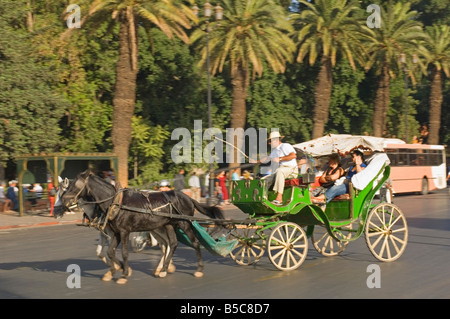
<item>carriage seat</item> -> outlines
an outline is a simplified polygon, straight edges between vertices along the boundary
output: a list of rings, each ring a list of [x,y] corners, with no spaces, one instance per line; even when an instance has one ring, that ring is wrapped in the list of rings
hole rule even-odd
[[[303,182],[301,176],[300,178],[296,178],[288,179],[285,180],[285,187],[288,186],[295,186],[306,185]]]
[[[319,182],[318,181],[319,177],[316,177],[314,183],[311,183],[307,181],[304,181],[301,175],[300,174],[298,178],[285,179],[285,187],[288,186],[305,186],[309,184],[310,184],[311,188],[314,188],[320,186]]]

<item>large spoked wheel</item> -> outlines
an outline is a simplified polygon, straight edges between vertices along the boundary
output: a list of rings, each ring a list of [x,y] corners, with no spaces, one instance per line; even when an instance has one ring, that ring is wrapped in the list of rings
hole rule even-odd
[[[408,239],[408,230],[406,220],[404,215],[398,207],[392,204],[386,203],[381,203],[374,207],[368,215],[365,227],[365,234],[367,246],[376,259],[381,261],[390,262],[399,258],[403,253],[406,247]]]
[[[308,249],[308,240],[305,231],[298,225],[294,223],[286,222],[277,225],[272,231],[268,240],[268,252],[269,258],[273,265],[280,270],[287,271],[296,269],[302,264],[306,257]]]
[[[246,266],[251,265],[259,261],[263,255],[265,251],[265,240],[261,236],[263,235],[257,233],[255,229],[249,228],[236,228],[228,237],[229,240],[236,239],[238,240],[238,244],[230,253],[231,258],[238,264]]]
[[[341,239],[338,241],[331,237],[327,230],[324,226],[314,226],[314,231],[311,236],[311,240],[315,249],[321,254],[328,257],[331,256],[335,256],[342,252],[345,249],[349,242],[348,241],[352,235],[352,225],[350,224],[337,228],[333,228],[333,233],[336,238]]]

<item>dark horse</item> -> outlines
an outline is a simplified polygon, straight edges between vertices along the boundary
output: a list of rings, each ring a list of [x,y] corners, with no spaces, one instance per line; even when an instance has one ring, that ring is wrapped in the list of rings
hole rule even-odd
[[[196,251],[198,262],[198,266],[194,276],[199,277],[203,276],[203,262],[200,249],[200,243],[194,234],[192,223],[187,219],[182,219],[183,216],[193,216],[195,209],[213,219],[223,219],[223,215],[220,209],[214,206],[204,206],[183,193],[176,191],[144,193],[127,188],[117,191],[115,187],[87,170],[76,177],[60,195],[61,205],[55,206],[54,211],[55,217],[60,217],[73,206],[78,206],[80,202],[84,205],[98,205],[97,209],[112,234],[112,239],[107,252],[108,258],[107,262],[110,269],[109,273],[112,277],[121,263],[115,256],[116,247],[122,242],[123,276],[116,283],[125,283],[129,275],[128,256],[128,242],[130,232],[136,232],[151,231],[161,245],[163,250],[162,267],[159,277],[166,277],[168,267],[178,243],[175,231],[178,227],[184,232],[191,242],[193,247]],[[104,212],[108,212],[107,217]]]

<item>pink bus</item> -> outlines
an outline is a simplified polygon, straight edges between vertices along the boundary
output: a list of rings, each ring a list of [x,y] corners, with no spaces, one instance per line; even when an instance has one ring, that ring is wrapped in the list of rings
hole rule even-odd
[[[389,141],[385,145],[385,150],[391,162],[391,170],[390,177],[392,181],[393,193],[419,192],[425,194],[432,190],[447,188],[446,179],[447,175],[446,168],[446,159],[444,146],[440,145],[414,144],[389,144]]]

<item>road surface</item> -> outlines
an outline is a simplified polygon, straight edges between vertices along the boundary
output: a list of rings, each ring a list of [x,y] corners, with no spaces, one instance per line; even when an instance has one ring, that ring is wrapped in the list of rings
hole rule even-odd
[[[134,272],[126,285],[119,285],[114,282],[102,282],[101,278],[107,268],[95,255],[98,232],[93,229],[71,225],[64,225],[0,231],[1,248],[0,279],[0,298],[84,298],[91,299],[95,298],[208,299],[239,299],[243,300],[325,298],[450,298],[450,275],[449,271],[450,257],[450,197],[446,191],[437,191],[424,196],[417,195],[397,196],[394,201],[406,215],[409,229],[409,241],[405,252],[397,261],[390,263],[379,262],[370,254],[363,237],[349,244],[341,255],[334,257],[325,257],[317,253],[311,245],[306,260],[299,269],[289,272],[278,271],[270,262],[266,255],[255,265],[246,267],[237,265],[230,257],[216,257],[203,250],[205,262],[205,274],[203,278],[195,278],[196,259],[194,250],[181,244],[175,254],[174,261],[178,271],[163,279],[155,278],[152,274],[161,253],[155,248],[149,248],[140,253],[130,253],[130,264]],[[75,281],[78,268],[80,276]]]

